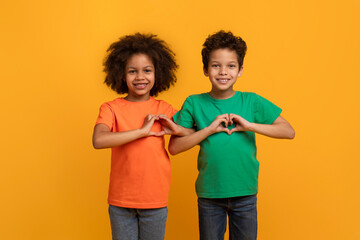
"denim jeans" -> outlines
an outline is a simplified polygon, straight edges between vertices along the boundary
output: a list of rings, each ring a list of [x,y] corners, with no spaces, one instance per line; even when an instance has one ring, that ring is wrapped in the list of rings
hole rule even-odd
[[[139,209],[125,208],[109,205],[109,212],[112,232],[113,240],[163,240],[165,235],[165,229],[168,211],[167,207],[154,209]]]
[[[200,240],[223,240],[227,224],[227,214],[229,217],[229,240],[256,240],[257,236],[257,195],[250,195],[252,196],[247,196],[227,198],[216,198],[212,199],[206,198],[198,198],[199,224],[200,236]]]

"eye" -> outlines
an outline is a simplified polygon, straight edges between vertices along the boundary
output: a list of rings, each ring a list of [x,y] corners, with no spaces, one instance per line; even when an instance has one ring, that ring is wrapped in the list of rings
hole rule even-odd
[[[129,70],[128,73],[131,74],[135,74],[137,72],[134,70]]]
[[[147,73],[151,73],[152,71],[152,69],[145,69],[144,72]]]
[[[234,64],[230,64],[229,67],[231,68],[235,68],[237,66]]]
[[[220,66],[219,64],[212,64],[211,67],[216,68]]]

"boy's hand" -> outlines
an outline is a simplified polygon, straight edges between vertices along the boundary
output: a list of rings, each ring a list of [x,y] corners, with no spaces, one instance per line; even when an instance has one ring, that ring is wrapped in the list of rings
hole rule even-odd
[[[217,116],[213,122],[208,126],[208,128],[211,133],[211,134],[219,132],[225,132],[230,135],[231,133],[229,129],[227,127],[229,124],[232,125],[232,121],[230,118],[229,114],[224,114]]]
[[[158,119],[160,122],[162,126],[162,131],[160,132],[164,134],[162,135],[178,135],[180,131],[180,130],[179,126],[170,119],[164,114],[159,114],[161,115],[157,115]]]
[[[144,136],[162,136],[166,133],[164,131],[158,132],[152,132],[151,129],[153,125],[156,120],[159,120],[159,116],[154,115],[150,114],[148,114],[145,118],[144,123],[141,129],[144,131]]]
[[[230,121],[236,123],[236,126],[232,129],[230,130],[230,134],[234,133],[232,132],[243,131],[252,131],[251,125],[252,124],[240,116],[235,114],[229,114]]]

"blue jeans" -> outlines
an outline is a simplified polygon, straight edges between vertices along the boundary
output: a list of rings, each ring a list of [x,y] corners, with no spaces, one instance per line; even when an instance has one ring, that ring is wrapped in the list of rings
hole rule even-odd
[[[109,212],[112,232],[113,240],[163,240],[165,235],[165,229],[168,211],[167,207],[154,209],[139,209],[125,208],[109,205]]]
[[[229,217],[229,240],[256,240],[257,236],[257,195],[251,195],[249,196],[227,198],[216,198],[212,199],[206,198],[198,198],[199,224],[200,236],[200,240],[223,240],[227,224],[227,214]]]

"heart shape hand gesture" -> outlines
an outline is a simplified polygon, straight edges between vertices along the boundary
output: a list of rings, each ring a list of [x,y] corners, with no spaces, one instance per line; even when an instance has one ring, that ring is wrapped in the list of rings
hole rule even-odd
[[[142,128],[145,132],[145,136],[154,136],[173,135],[177,135],[180,130],[179,126],[176,124],[164,114],[156,115],[148,114],[145,118]],[[223,114],[216,117],[214,121],[208,126],[211,134],[221,132],[225,132],[229,135],[235,132],[250,131],[251,127],[251,123],[246,120],[240,116],[235,114]],[[159,121],[162,126],[162,131],[156,132],[150,131],[155,121]],[[235,122],[236,126],[230,130],[226,127],[233,125]]]
[[[146,133],[146,136],[157,136],[170,135],[174,135],[178,134],[179,130],[179,126],[176,124],[164,114],[155,115],[149,114],[145,117],[145,119],[142,128]],[[155,132],[151,131],[152,126],[154,125],[155,121],[159,121],[159,122],[162,126],[162,131],[158,132]]]
[[[249,131],[251,123],[246,120],[240,116],[235,114],[229,114],[229,119],[230,117],[231,122],[235,122],[236,124],[236,126],[230,130],[230,134],[234,133],[232,132],[245,131]]]
[[[217,116],[213,122],[208,127],[212,134],[214,133],[221,132],[225,132],[230,135],[235,132],[242,131],[249,131],[251,123],[246,120],[240,116],[235,114],[224,114]],[[230,130],[226,127],[233,125],[233,123],[236,123],[236,126]]]
[[[155,121],[160,119],[159,118],[157,115],[148,114],[145,118],[143,125],[141,129],[144,131],[146,136],[162,136],[165,134],[161,131],[162,132],[155,132],[151,131],[152,126],[153,126]]]
[[[226,132],[226,133],[230,134],[230,130],[226,127],[229,125],[232,125],[232,123],[229,117],[229,114],[221,114],[223,115],[218,115],[215,119],[208,127],[211,133],[211,134],[221,132]]]

